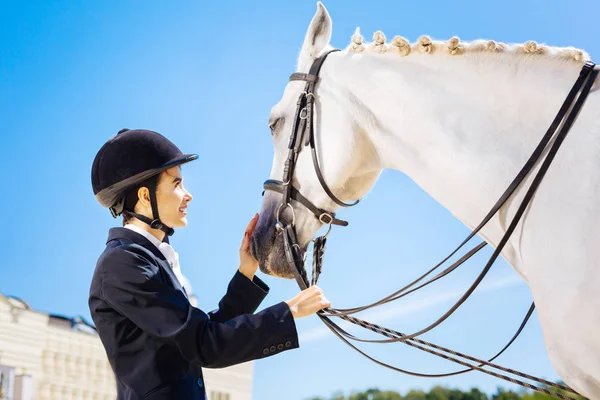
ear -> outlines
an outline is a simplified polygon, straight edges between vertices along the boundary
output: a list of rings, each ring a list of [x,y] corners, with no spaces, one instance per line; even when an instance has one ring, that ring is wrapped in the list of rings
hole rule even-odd
[[[297,71],[307,71],[312,63],[320,54],[330,42],[332,31],[332,21],[324,5],[319,1],[317,4],[317,10],[308,28],[302,48],[298,60]]]
[[[138,194],[138,204],[144,207],[150,207],[150,200],[149,191],[147,187],[143,186],[138,189],[137,195]]]

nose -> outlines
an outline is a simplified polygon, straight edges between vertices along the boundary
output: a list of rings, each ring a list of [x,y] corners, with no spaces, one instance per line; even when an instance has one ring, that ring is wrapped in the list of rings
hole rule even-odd
[[[185,196],[188,202],[189,202],[193,200],[193,196],[192,195],[188,190],[184,188],[185,193],[184,198]]]
[[[261,262],[264,262],[265,257],[268,255],[274,238],[272,234],[273,222],[273,217],[271,213],[263,211],[260,215],[260,217],[253,234],[251,238],[250,249],[251,252],[254,257]]]

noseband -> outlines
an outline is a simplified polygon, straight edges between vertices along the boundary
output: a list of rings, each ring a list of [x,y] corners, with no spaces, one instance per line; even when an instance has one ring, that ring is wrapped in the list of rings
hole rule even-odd
[[[284,234],[285,250],[287,260],[300,286],[308,287],[308,282],[304,268],[304,259],[300,255],[300,249],[295,228],[295,213],[290,200],[298,202],[311,211],[321,224],[329,224],[329,229],[325,235],[314,240],[315,244],[315,253],[322,256],[325,240],[330,231],[332,225],[347,226],[348,222],[335,217],[335,213],[324,210],[316,206],[292,186],[292,179],[294,174],[298,156],[303,147],[310,146],[315,172],[322,187],[331,200],[342,207],[350,207],[358,204],[360,200],[349,203],[345,203],[336,197],[325,181],[318,161],[315,143],[315,133],[313,120],[315,96],[314,92],[315,86],[319,79],[319,72],[325,60],[329,54],[338,50],[331,50],[315,60],[308,73],[293,73],[288,81],[302,81],[306,82],[304,90],[299,96],[288,148],[288,155],[284,168],[282,181],[269,179],[264,182],[264,190],[270,190],[283,194],[282,201],[279,205],[276,212],[277,228],[278,234]],[[281,213],[288,207],[292,217],[291,221],[284,221]]]

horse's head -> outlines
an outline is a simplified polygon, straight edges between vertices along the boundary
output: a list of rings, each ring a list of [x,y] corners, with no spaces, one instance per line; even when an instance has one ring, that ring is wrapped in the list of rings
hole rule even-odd
[[[360,198],[373,186],[381,171],[377,166],[376,157],[366,137],[363,124],[358,121],[356,100],[349,97],[336,76],[344,57],[344,52],[335,52],[328,56],[320,71],[319,80],[314,89],[314,115],[313,122],[316,153],[324,181],[336,198],[344,202],[351,202]],[[282,193],[266,189],[262,202],[259,221],[252,239],[252,252],[259,261],[261,270],[265,273],[280,277],[293,278],[285,257],[282,235],[276,230],[277,214],[280,209],[280,220],[294,221],[300,247],[304,253],[313,237],[326,221],[318,219],[314,213],[298,202],[291,199],[290,206],[282,207]],[[274,144],[274,156],[270,179],[282,181],[290,138],[296,122],[297,102],[305,88],[306,81],[290,81],[284,91],[282,98],[272,109],[269,122]],[[303,145],[298,157],[291,183],[309,202],[320,209],[333,213],[340,207],[325,191],[318,179],[310,148]],[[323,5],[319,2],[314,16],[307,30],[297,63],[297,72],[308,73],[315,59],[330,49],[329,43],[332,30],[331,18]]]

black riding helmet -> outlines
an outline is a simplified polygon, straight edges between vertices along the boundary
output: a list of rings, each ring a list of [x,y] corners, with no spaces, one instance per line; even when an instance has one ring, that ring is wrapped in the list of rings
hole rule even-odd
[[[159,218],[156,196],[156,187],[154,183],[149,184],[150,199],[153,215],[151,219],[124,208],[125,197],[129,190],[168,169],[199,158],[197,154],[184,154],[170,141],[159,133],[147,130],[136,130],[122,129],[112,138],[104,144],[98,152],[93,163],[91,175],[93,190],[97,200],[103,206],[109,208],[114,218],[124,214],[134,217],[148,224],[154,229],[159,229],[166,233],[165,238],[172,235],[174,230],[161,222]]]

